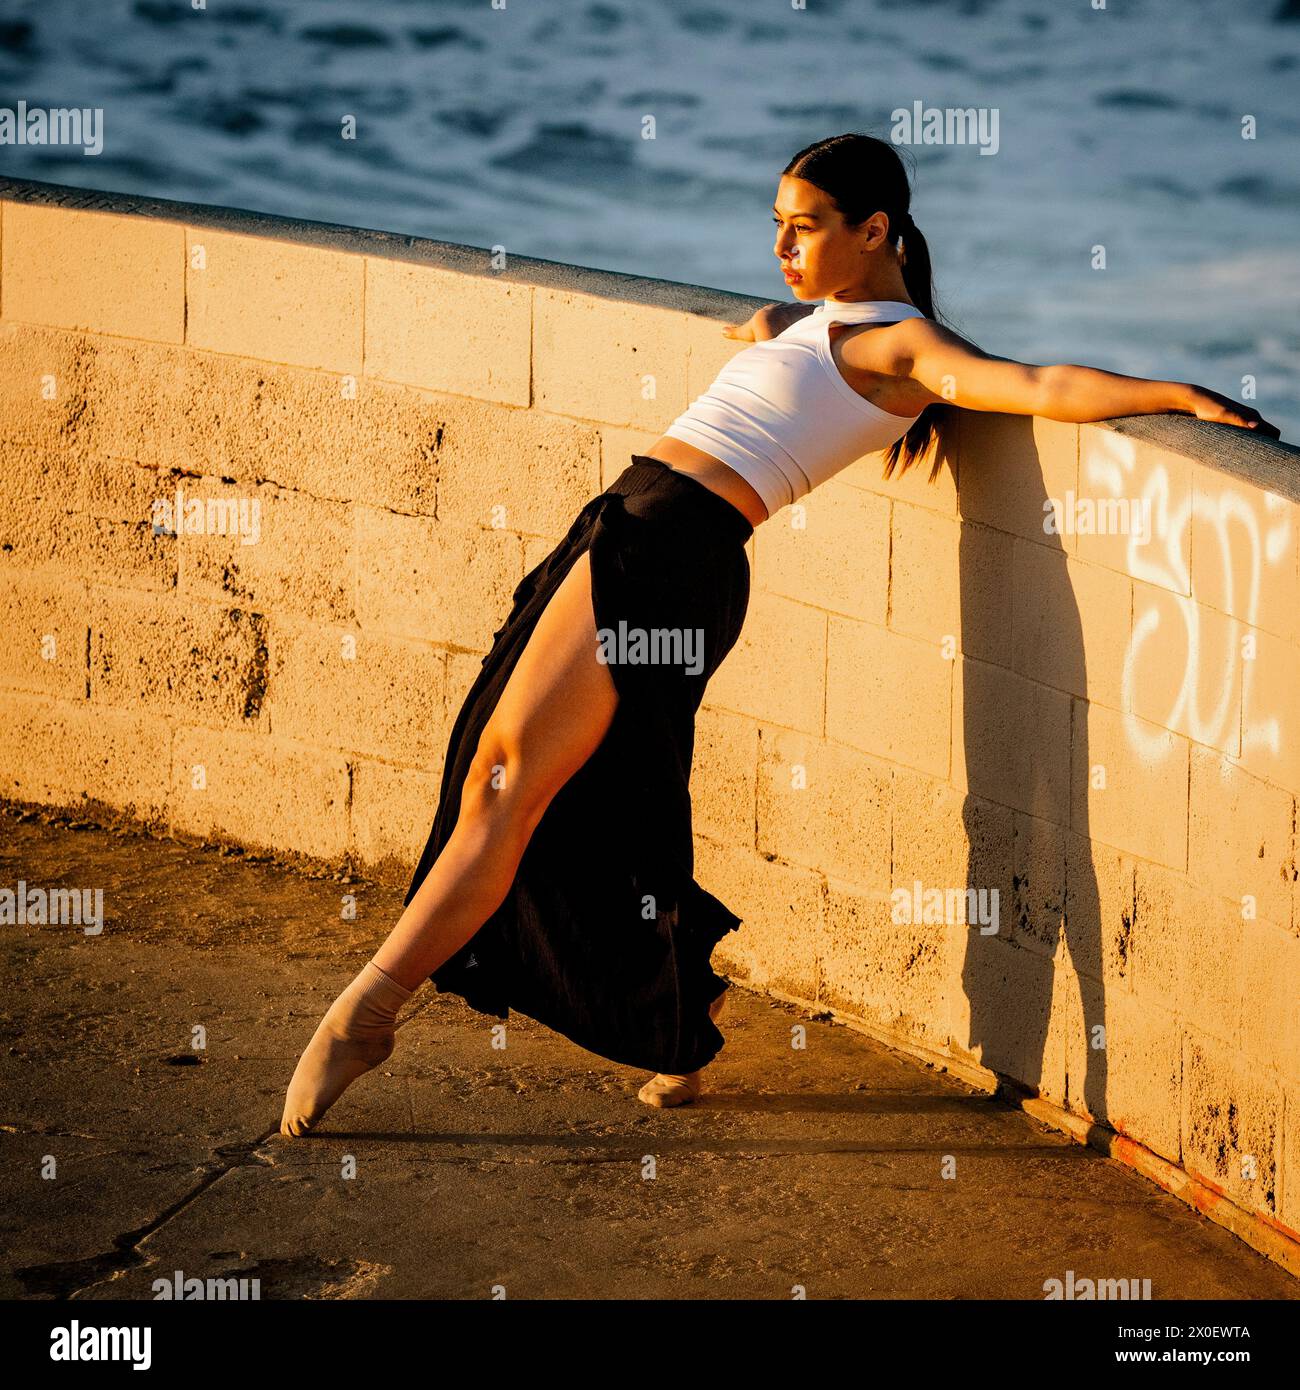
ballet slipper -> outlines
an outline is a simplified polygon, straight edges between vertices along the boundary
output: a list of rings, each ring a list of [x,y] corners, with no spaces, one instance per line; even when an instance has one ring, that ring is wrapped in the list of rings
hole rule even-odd
[[[400,985],[370,961],[329,1008],[298,1063],[288,1088],[279,1133],[294,1137],[307,1134],[351,1083],[389,1057],[395,1045],[395,1016],[414,991]]]
[[[647,1104],[659,1108],[671,1108],[696,1101],[701,1093],[702,1069],[686,1074],[657,1074],[643,1085],[638,1092],[638,1099]],[[723,1011],[726,995],[725,991],[710,1006],[709,1015],[715,1022]]]

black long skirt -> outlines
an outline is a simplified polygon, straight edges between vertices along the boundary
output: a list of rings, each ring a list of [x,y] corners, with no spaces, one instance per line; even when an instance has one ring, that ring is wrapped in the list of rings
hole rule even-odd
[[[511,1007],[611,1061],[657,1072],[687,1073],[708,1064],[724,1043],[707,1010],[728,984],[708,963],[716,942],[743,920],[695,881],[689,780],[694,746],[694,720],[708,680],[738,639],[749,599],[748,519],[696,480],[648,456],[632,455],[632,466],[582,508],[564,539],[516,586],[512,608],[464,701],[451,733],[434,823],[405,900],[409,904],[453,831],[468,768],[479,738],[537,621],[577,557],[589,549],[594,618],[619,698],[612,724],[596,751],[555,795],[535,829],[504,901],[473,937],[430,976],[439,991],[460,995],[473,1009],[505,1020]]]

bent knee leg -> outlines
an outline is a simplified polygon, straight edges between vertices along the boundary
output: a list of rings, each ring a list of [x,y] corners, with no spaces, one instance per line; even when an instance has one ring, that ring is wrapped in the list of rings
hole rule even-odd
[[[494,840],[505,838],[520,840],[520,850],[545,808],[544,790],[524,775],[525,763],[518,746],[490,728],[485,730],[469,766],[461,792],[458,826],[477,824]]]
[[[502,827],[530,832],[555,794],[591,756],[607,733],[617,706],[617,694],[608,666],[600,661],[591,594],[589,551],[577,558],[538,620],[479,739],[462,794],[462,814],[489,817]]]

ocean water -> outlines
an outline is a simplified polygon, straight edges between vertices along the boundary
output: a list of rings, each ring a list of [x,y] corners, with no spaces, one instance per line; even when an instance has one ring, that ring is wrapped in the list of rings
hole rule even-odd
[[[915,218],[932,248],[938,309],[957,330],[997,355],[1191,381],[1239,398],[1243,375],[1257,379],[1257,409],[1300,442],[1300,105],[1300,0],[1106,0],[906,0],[671,0],[390,0],[210,0],[198,11],[186,0],[0,0],[0,105],[103,107],[104,152],[0,145],[0,174],[243,208],[462,242],[520,254],[788,299],[772,253],[771,205],[783,164],[807,142],[852,129],[888,137],[895,108],[974,107],[997,111],[997,153],[962,144],[911,144]],[[356,140],[340,138],[344,117],[355,117]],[[1092,267],[1093,246],[1106,247],[1106,269]],[[1255,118],[1256,139],[1241,138],[1245,116]]]

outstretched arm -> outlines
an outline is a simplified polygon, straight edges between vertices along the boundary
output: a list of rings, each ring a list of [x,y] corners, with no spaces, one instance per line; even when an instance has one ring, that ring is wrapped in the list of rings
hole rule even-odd
[[[895,374],[921,383],[936,401],[972,410],[1031,415],[1068,422],[1088,422],[1120,416],[1170,412],[1191,414],[1201,419],[1255,429],[1260,434],[1279,439],[1281,432],[1250,407],[1202,387],[1186,383],[1130,377],[1075,364],[1034,365],[994,356],[929,319],[910,319],[896,325],[890,340],[895,352]]]

